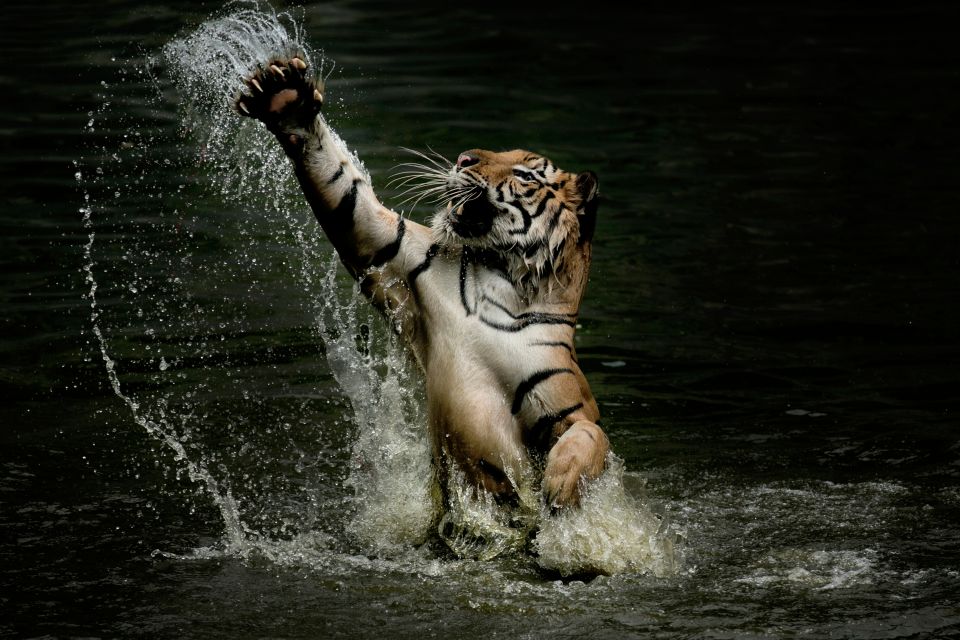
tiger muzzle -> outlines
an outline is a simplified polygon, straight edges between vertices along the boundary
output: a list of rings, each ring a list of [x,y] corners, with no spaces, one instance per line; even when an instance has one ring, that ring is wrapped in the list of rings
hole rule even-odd
[[[476,238],[486,235],[491,231],[494,219],[499,212],[489,202],[485,197],[481,196],[463,204],[455,211],[451,211],[450,215],[451,227],[455,233],[465,238]]]

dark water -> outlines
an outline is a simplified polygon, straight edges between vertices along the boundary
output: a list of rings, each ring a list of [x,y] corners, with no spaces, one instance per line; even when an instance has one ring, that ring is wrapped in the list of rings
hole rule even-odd
[[[675,571],[636,570],[590,581],[558,581],[522,554],[481,562],[451,559],[436,544],[385,549],[364,537],[377,479],[363,469],[364,407],[347,396],[333,347],[316,324],[321,301],[307,291],[325,277],[329,248],[296,234],[310,223],[296,197],[256,180],[219,192],[222,176],[180,117],[183,98],[162,66],[145,64],[163,45],[207,20],[214,6],[107,2],[93,9],[69,3],[6,10],[0,259],[3,304],[0,511],[0,634],[13,637],[435,637],[468,636],[941,638],[960,635],[960,391],[959,47],[949,3],[925,3],[875,11],[741,2],[706,12],[663,5],[641,10],[512,8],[510,12],[472,5],[332,2],[302,10],[306,39],[338,61],[328,86],[329,118],[384,188],[390,167],[406,159],[398,147],[433,148],[448,156],[470,147],[535,149],[565,167],[597,171],[604,197],[578,348],[631,494],[672,523],[685,540]],[[101,327],[128,399],[183,446],[188,465],[113,392],[93,327],[85,265],[95,270]],[[200,469],[234,497],[251,545],[231,544],[222,505],[190,471]],[[361,309],[343,333],[366,324],[376,344],[386,332]],[[282,167],[270,166],[266,178],[282,180]]]

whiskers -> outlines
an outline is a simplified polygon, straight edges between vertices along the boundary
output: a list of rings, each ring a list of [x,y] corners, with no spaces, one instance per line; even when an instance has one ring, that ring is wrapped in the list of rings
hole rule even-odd
[[[454,164],[437,152],[428,148],[429,153],[406,148],[401,149],[419,157],[425,162],[402,163],[394,168],[403,170],[394,173],[386,187],[400,189],[398,207],[410,203],[411,211],[422,201],[428,204],[438,204],[447,200],[451,209],[455,209],[467,202],[482,195],[482,190],[478,186],[458,178],[451,173]]]

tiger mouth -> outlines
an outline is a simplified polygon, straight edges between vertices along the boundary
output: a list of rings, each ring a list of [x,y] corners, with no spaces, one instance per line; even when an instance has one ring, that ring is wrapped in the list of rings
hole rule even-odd
[[[465,203],[449,214],[450,225],[453,231],[458,235],[465,238],[477,238],[488,234],[492,228],[494,219],[498,211],[487,199],[481,196]]]

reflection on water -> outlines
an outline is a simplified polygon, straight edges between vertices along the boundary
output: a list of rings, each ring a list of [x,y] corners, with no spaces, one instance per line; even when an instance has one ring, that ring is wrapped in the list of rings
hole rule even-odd
[[[591,8],[572,14],[519,5],[507,16],[487,7],[411,5],[342,1],[302,9],[309,42],[336,57],[329,118],[383,185],[403,146],[453,153],[476,146],[533,148],[567,166],[598,171],[603,195],[594,266],[576,346],[624,471],[624,496],[641,501],[686,535],[683,561],[672,576],[653,571],[562,582],[540,568],[551,556],[509,555],[485,562],[448,558],[438,547],[403,545],[367,555],[363,507],[356,486],[374,487],[361,443],[367,424],[330,362],[367,342],[378,359],[389,342],[376,320],[359,307],[348,331],[317,323],[331,258],[270,146],[240,131],[238,159],[264,169],[246,184],[224,179],[215,150],[198,146],[205,133],[179,125],[177,90],[146,56],[209,19],[206,8],[106,3],[95,15],[80,6],[51,4],[43,22],[6,10],[16,26],[2,44],[10,59],[31,62],[6,67],[0,288],[6,309],[0,384],[4,392],[0,524],[4,529],[1,633],[17,636],[227,635],[368,636],[388,625],[400,635],[485,633],[769,637],[948,637],[960,631],[956,597],[960,492],[957,479],[957,200],[954,186],[958,57],[950,14],[939,2],[879,11],[738,2],[715,10]],[[151,422],[172,429],[189,460],[216,475],[220,494],[234,495],[249,546],[233,554],[224,549],[222,514],[172,451],[131,423],[129,408],[113,396],[91,328],[81,259],[89,231],[82,228],[75,159],[92,199],[100,320],[127,395]],[[352,300],[350,283],[334,276],[338,300]]]

